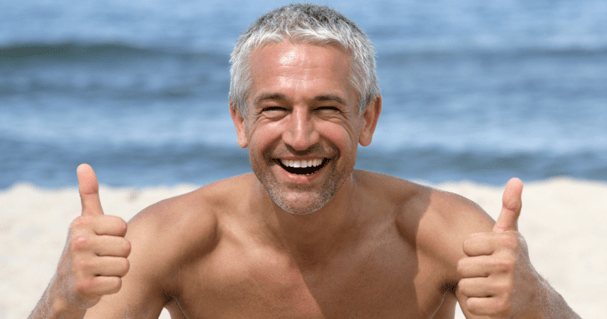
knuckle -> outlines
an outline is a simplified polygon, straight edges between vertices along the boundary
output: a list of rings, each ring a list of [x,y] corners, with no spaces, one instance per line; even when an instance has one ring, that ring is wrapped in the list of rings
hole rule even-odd
[[[73,237],[70,243],[70,251],[75,252],[82,251],[87,249],[89,245],[89,239],[87,236],[81,235],[80,235]]]
[[[509,295],[509,293],[512,289],[513,287],[512,283],[508,280],[504,280],[497,283],[496,282],[495,289],[498,291],[502,294]]]
[[[88,295],[90,294],[93,287],[93,281],[89,279],[81,279],[77,281],[76,282],[74,288],[77,294],[82,295]]]
[[[91,220],[90,216],[78,216],[73,220],[71,224],[71,228],[81,228],[86,227],[90,224]]]
[[[92,269],[93,265],[91,260],[87,258],[83,258],[76,261],[75,265],[78,270],[83,272],[87,272]]]
[[[503,273],[511,273],[513,272],[515,268],[516,262],[514,259],[510,258],[504,258],[496,262],[496,266],[497,270]]]
[[[511,303],[510,303],[509,299],[505,298],[498,298],[500,299],[496,300],[495,306],[495,310],[496,314],[498,314],[502,316],[508,316],[512,311]]]

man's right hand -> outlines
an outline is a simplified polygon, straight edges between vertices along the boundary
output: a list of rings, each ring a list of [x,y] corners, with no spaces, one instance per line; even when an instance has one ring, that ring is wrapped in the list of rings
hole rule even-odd
[[[82,206],[82,214],[73,221],[70,228],[66,245],[62,254],[55,279],[61,288],[61,294],[69,308],[87,309],[97,304],[103,295],[116,293],[120,290],[122,283],[122,277],[127,274],[129,267],[129,262],[127,258],[131,250],[130,242],[125,238],[128,224],[120,217],[104,215],[99,198],[97,178],[92,168],[86,164],[81,164],[77,170],[79,189]]]

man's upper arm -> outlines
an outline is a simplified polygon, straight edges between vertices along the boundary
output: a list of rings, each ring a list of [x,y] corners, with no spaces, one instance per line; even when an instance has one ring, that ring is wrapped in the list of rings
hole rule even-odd
[[[434,231],[443,231],[447,235],[443,238],[449,238],[445,242],[445,251],[446,255],[444,257],[448,264],[452,286],[456,289],[452,290],[466,318],[481,318],[472,315],[468,312],[465,305],[466,297],[461,294],[457,285],[461,277],[457,272],[457,266],[460,259],[466,257],[463,248],[464,241],[472,234],[482,232],[490,232],[495,222],[490,216],[475,203],[458,195],[439,192],[438,209],[441,213],[441,224],[443,228]]]
[[[118,293],[102,297],[101,301],[87,312],[85,318],[158,318],[163,308],[179,290],[179,272],[189,263],[193,262],[212,250],[217,241],[217,219],[213,212],[213,205],[207,198],[213,198],[214,193],[202,189],[178,197],[162,201],[149,207],[138,214],[129,222],[126,237],[131,243],[131,253],[128,258],[130,265],[127,275],[123,277],[122,287]]]
[[[85,319],[94,318],[158,318],[165,303],[162,293],[161,280],[160,276],[166,274],[167,256],[163,256],[162,234],[167,232],[161,232],[159,221],[155,214],[157,204],[141,212],[129,222],[126,237],[131,242],[131,253],[128,258],[130,267],[127,275],[122,278],[122,285],[120,291],[115,294],[103,296],[98,304],[88,310]]]

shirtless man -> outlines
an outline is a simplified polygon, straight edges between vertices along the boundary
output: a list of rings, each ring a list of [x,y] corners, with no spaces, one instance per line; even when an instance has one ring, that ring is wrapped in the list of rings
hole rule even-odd
[[[83,213],[74,220],[56,274],[30,318],[157,318],[164,306],[176,318],[452,318],[458,300],[467,318],[578,318],[562,299],[531,267],[523,238],[517,231],[517,219],[520,214],[522,183],[515,178],[506,185],[501,214],[496,223],[475,204],[461,197],[377,173],[354,170],[358,144],[369,146],[383,104],[377,85],[372,47],[366,36],[350,21],[326,7],[298,5],[278,9],[261,18],[240,38],[233,53],[230,109],[241,148],[248,147],[253,173],[215,182],[191,193],[157,203],[136,215],[128,224],[117,217],[103,215],[96,176],[88,164],[77,168]]]

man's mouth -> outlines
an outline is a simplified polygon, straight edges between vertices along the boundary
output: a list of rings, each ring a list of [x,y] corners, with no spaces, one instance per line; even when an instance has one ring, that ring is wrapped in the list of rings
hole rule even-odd
[[[314,174],[326,165],[330,161],[327,157],[322,159],[300,160],[293,160],[275,159],[275,162],[280,165],[283,169],[292,174],[303,175],[307,175]]]

